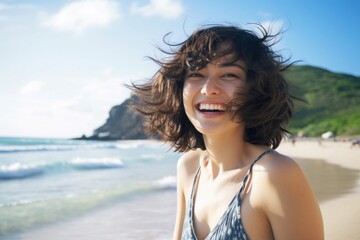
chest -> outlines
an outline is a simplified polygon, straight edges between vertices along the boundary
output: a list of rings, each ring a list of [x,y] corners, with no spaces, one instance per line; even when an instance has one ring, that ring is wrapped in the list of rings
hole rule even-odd
[[[200,239],[204,239],[218,224],[220,224],[223,217],[230,212],[234,212],[228,207],[236,207],[238,202],[237,200],[240,188],[241,188],[241,183],[237,182],[227,182],[223,184],[206,184],[200,180],[197,186],[196,191],[193,202],[193,214],[194,228],[199,240]]]
[[[242,223],[238,222],[232,227],[239,227],[244,228],[243,231],[256,238],[258,236],[271,236],[271,227],[269,223],[257,203],[259,195],[252,185],[250,188],[245,188],[245,192],[240,192],[242,185],[242,181],[227,181],[223,184],[215,185],[207,184],[199,179],[198,183],[195,188],[193,203],[193,216],[194,230],[198,239],[204,239],[216,229],[220,225],[224,225],[228,220],[224,220],[225,218],[236,219],[235,215],[240,214]],[[240,204],[240,193],[242,198],[241,205]],[[267,238],[259,238],[262,239],[269,239]]]

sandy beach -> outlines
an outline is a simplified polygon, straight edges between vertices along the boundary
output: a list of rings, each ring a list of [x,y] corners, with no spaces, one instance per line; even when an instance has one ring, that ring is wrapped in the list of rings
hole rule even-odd
[[[351,148],[351,142],[344,142],[322,141],[321,144],[316,141],[297,141],[294,145],[289,142],[282,143],[278,150],[280,152],[296,159],[321,159],[327,162],[341,167],[341,169],[348,169],[347,174],[341,178],[337,178],[335,183],[346,184],[348,189],[344,190],[344,185],[338,187],[333,190],[334,194],[338,193],[340,194],[329,200],[320,201],[320,205],[323,217],[325,230],[325,240],[338,240],[343,239],[354,240],[359,239],[360,233],[360,183],[359,179],[360,173],[360,148]],[[321,185],[331,187],[332,184],[323,179]],[[315,169],[321,177],[323,172],[322,168]],[[320,191],[319,186],[313,186],[315,192]],[[356,179],[349,180],[348,175],[356,176]],[[354,182],[348,182],[356,180]]]
[[[294,145],[290,142],[285,142],[276,150],[294,158],[303,169],[319,200],[325,227],[325,240],[338,240],[342,239],[353,240],[359,239],[360,233],[360,183],[359,179],[360,167],[360,148],[350,148],[351,142],[322,142],[321,146],[317,141],[297,141]],[[27,240],[38,239],[110,239],[171,239],[176,207],[175,190],[167,190],[154,193],[146,193],[128,200],[124,200],[106,207],[85,214],[76,218],[54,224],[47,224],[36,229],[22,233],[18,233],[7,239],[23,239]]]

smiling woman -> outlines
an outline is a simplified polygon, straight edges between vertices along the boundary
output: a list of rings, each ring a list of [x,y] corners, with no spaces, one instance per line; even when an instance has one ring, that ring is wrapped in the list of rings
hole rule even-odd
[[[286,132],[286,125],[293,113],[293,100],[298,99],[291,95],[282,73],[290,64],[271,49],[276,35],[270,35],[263,27],[258,26],[262,36],[258,36],[252,32],[233,26],[214,25],[202,28],[196,31],[185,41],[177,45],[168,44],[179,49],[169,53],[170,58],[164,61],[153,59],[162,67],[150,81],[142,85],[133,85],[132,89],[139,100],[134,106],[145,117],[145,126],[149,134],[160,135],[164,141],[171,143],[176,151],[187,152],[178,160],[177,175],[177,215],[174,233],[174,239],[192,240],[197,239],[275,239],[279,240],[292,239],[323,239],[323,227],[321,214],[315,197],[304,175],[298,165],[290,158],[275,151]]]

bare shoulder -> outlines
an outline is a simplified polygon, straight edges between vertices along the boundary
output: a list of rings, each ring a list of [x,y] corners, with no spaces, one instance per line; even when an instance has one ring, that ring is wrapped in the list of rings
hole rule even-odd
[[[189,192],[190,192],[195,175],[199,167],[201,162],[206,156],[206,151],[196,150],[192,151],[187,152],[180,157],[177,163],[177,171],[178,187],[182,188],[185,195],[186,197]]]
[[[184,222],[186,207],[189,200],[194,179],[196,172],[199,167],[201,160],[205,157],[205,152],[200,150],[196,150],[194,151],[190,151],[182,155],[179,159],[177,163],[177,208],[176,221],[174,230],[173,239],[180,239],[182,234],[183,222]]]
[[[275,239],[323,239],[323,230],[321,213],[315,196],[302,170],[295,160],[289,157],[275,151],[269,154],[256,164],[254,168],[252,200],[264,213],[271,225]]]
[[[282,211],[284,206],[285,201],[287,206],[291,204],[288,202],[291,198],[291,203],[296,205],[300,199],[307,199],[307,201],[316,201],[312,190],[302,170],[296,161],[288,156],[279,153],[275,151],[266,155],[255,164],[253,171],[253,185],[255,186],[252,190],[253,201],[255,200],[257,206],[258,206],[265,211],[273,212],[274,211]]]
[[[274,151],[269,154],[266,155],[254,166],[263,170],[270,175],[274,175],[273,174],[277,176],[279,172],[286,173],[288,172],[291,173],[298,171],[302,171],[301,170],[299,166],[295,161],[295,160],[287,156],[275,151]]]
[[[180,157],[177,163],[177,173],[185,176],[190,176],[195,174],[198,168],[200,163],[202,160],[206,155],[205,151],[198,150],[195,150],[187,152]]]
[[[279,153],[274,151],[259,161],[254,167],[254,181],[260,181],[259,183],[263,186],[267,188],[264,193],[270,190],[285,194],[290,193],[295,189],[298,189],[302,187],[307,189],[310,188],[309,184],[302,170],[296,161],[288,156]],[[287,189],[289,191],[283,191]]]
[[[265,184],[276,185],[272,187],[281,188],[288,184],[297,184],[301,182],[308,184],[302,170],[296,161],[290,157],[282,154],[276,151],[274,151],[269,154],[267,154],[254,165],[254,180],[261,181],[261,185]]]

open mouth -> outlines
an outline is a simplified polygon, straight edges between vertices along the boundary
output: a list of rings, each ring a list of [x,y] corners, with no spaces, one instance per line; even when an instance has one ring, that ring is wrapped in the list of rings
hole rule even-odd
[[[203,103],[199,103],[201,104],[197,104],[196,107],[200,112],[212,112],[216,113],[225,112],[226,110],[226,106],[222,104],[215,104]]]

